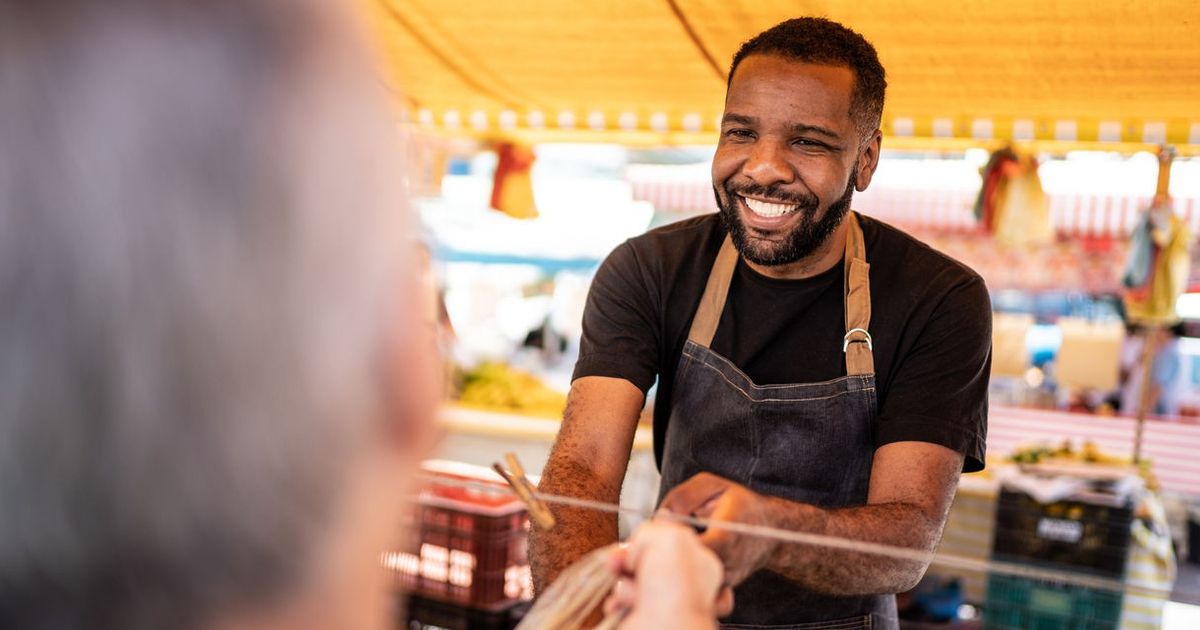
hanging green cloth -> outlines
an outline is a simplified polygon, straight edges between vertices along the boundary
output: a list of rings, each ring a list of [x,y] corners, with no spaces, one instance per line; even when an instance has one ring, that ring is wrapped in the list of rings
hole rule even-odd
[[[1124,297],[1129,321],[1170,326],[1179,320],[1175,307],[1178,297],[1185,291],[1190,270],[1190,251],[1191,235],[1187,225],[1166,206],[1149,210],[1143,220],[1145,234],[1141,235],[1135,230],[1130,260],[1127,266],[1127,277],[1131,282],[1141,278],[1140,273],[1128,274],[1130,267],[1136,272],[1143,271],[1142,267],[1146,265],[1146,240],[1150,242],[1149,274],[1141,284],[1126,284],[1128,289]]]

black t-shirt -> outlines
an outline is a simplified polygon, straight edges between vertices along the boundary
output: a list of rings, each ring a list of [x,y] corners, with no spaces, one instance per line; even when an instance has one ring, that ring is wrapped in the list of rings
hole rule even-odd
[[[872,315],[869,330],[873,340],[879,415],[874,431],[876,447],[898,441],[921,441],[943,445],[965,455],[964,471],[981,470],[984,461],[991,350],[991,304],[984,281],[974,271],[887,224],[860,215],[870,273]],[[591,286],[584,315],[581,353],[573,377],[602,376],[625,378],[646,392],[659,379],[654,415],[655,453],[661,461],[675,370],[712,265],[726,232],[714,213],[655,229],[621,244],[604,260]],[[843,267],[840,263],[813,278],[781,280],[764,277],[739,260],[712,347],[761,385],[819,382],[845,376]]]

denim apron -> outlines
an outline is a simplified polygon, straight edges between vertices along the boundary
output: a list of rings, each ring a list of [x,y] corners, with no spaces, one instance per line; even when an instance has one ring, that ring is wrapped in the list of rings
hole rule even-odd
[[[862,232],[854,212],[848,213],[844,279],[846,376],[820,383],[758,385],[726,358],[710,349],[739,257],[727,236],[713,265],[676,372],[672,409],[665,438],[660,499],[670,490],[699,472],[709,472],[734,481],[759,493],[830,508],[865,505],[874,449],[872,429],[877,415],[872,343],[868,332],[871,313],[869,275]],[[894,595],[834,597],[814,593],[775,573],[763,570],[754,574],[735,589],[735,612],[722,623],[725,628],[840,629],[897,627]],[[795,348],[796,360],[804,361],[804,348]]]

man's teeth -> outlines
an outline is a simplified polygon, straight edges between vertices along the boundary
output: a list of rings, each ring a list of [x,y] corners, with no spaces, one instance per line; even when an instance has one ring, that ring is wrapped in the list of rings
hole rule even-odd
[[[778,217],[788,213],[797,209],[798,205],[770,203],[743,197],[747,207],[757,215],[765,217]]]

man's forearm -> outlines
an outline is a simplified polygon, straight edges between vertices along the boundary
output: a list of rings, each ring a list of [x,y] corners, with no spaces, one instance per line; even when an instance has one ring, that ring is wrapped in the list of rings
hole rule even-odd
[[[530,533],[530,563],[535,591],[539,593],[552,582],[560,572],[589,551],[616,542],[618,538],[618,522],[615,514],[558,505],[551,505],[557,524],[551,531],[545,531],[534,527]],[[620,487],[599,479],[590,467],[570,459],[552,454],[542,475],[539,485],[539,492],[596,500],[614,504],[619,501]]]
[[[782,543],[766,567],[815,591],[833,595],[853,595],[902,592],[915,586],[927,567],[928,560],[905,559],[815,545]],[[776,526],[791,530],[903,548],[921,552],[932,552],[940,538],[944,518],[932,518],[917,505],[899,502],[829,510],[773,498],[770,502],[771,519]]]
[[[560,430],[539,482],[539,490],[544,493],[569,496],[617,504],[628,461],[639,412],[644,402],[644,393],[631,383],[623,379],[593,376],[577,379],[572,385]],[[557,523],[551,531],[531,530],[529,555],[535,590],[540,593],[565,568],[589,551],[616,542],[618,536],[617,515],[551,504]]]

